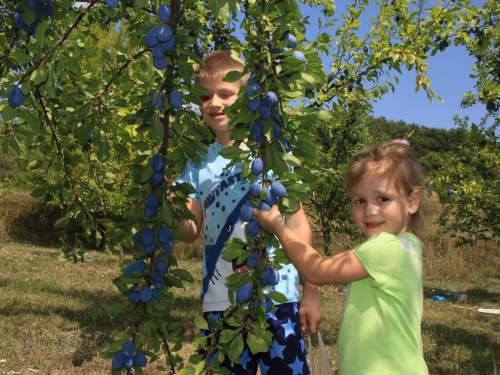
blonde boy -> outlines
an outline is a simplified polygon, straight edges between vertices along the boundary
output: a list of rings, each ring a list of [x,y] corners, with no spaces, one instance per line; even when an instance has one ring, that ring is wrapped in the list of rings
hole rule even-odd
[[[245,66],[233,59],[228,51],[215,51],[203,57],[204,65],[199,67],[199,74],[195,75],[195,82],[209,90],[200,98],[202,102],[200,109],[203,119],[216,135],[216,142],[207,147],[207,155],[201,155],[201,163],[188,162],[185,170],[178,176],[177,181],[190,183],[197,191],[188,199],[188,207],[195,217],[196,221],[188,220],[178,222],[178,229],[186,242],[193,242],[203,230],[204,238],[204,250],[203,279],[201,296],[204,315],[217,319],[222,311],[226,310],[230,305],[225,279],[234,272],[232,263],[221,257],[225,242],[230,238],[238,238],[245,239],[245,224],[239,218],[240,207],[248,201],[249,180],[241,177],[241,163],[225,169],[230,161],[219,155],[221,151],[235,142],[230,137],[232,131],[228,127],[230,118],[223,113],[224,108],[231,106],[236,100],[240,87],[246,84],[246,78],[236,82],[226,82],[222,80],[229,71],[243,71]],[[321,319],[316,286],[308,283],[303,283],[303,295],[299,306],[299,276],[293,265],[286,265],[280,272],[280,283],[271,290],[276,290],[286,295],[289,302],[276,306],[275,314],[268,314],[269,329],[273,334],[273,342],[268,352],[255,356],[246,348],[238,365],[231,369],[232,374],[256,374],[259,366],[262,374],[309,374],[302,334],[315,334]],[[307,242],[311,244],[311,231],[304,212],[302,208],[287,218],[286,225]]]

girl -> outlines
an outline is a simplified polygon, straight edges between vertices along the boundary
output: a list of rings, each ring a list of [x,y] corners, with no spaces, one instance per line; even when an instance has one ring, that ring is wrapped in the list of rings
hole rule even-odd
[[[368,239],[354,249],[324,258],[286,227],[281,214],[276,205],[269,211],[254,210],[256,221],[267,231],[277,236],[289,258],[304,278],[312,284],[349,283],[339,335],[337,360],[338,374],[345,375],[429,374],[424,360],[421,336],[421,322],[423,306],[422,273],[422,243],[411,231],[421,230],[426,198],[421,192],[421,178],[422,170],[417,155],[409,146],[408,142],[394,141],[388,144],[373,146],[354,157],[346,172],[345,185],[353,205],[353,216],[358,227]]]

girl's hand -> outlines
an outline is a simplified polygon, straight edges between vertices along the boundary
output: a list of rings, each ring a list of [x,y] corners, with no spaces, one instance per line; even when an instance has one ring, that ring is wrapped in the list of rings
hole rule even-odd
[[[256,221],[264,230],[272,234],[276,234],[279,227],[285,225],[283,218],[283,216],[279,210],[278,205],[273,205],[269,211],[265,211],[256,209],[253,210],[253,214]]]

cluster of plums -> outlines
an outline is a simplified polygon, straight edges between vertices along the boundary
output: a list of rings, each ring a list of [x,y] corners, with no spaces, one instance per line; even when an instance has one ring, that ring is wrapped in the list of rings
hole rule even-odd
[[[259,183],[252,184],[249,189],[249,195],[256,200],[260,200],[262,190],[265,190],[265,198],[257,204],[257,209],[268,211],[272,205],[276,204],[278,199],[284,197],[286,194],[286,189],[282,183],[278,181],[274,181],[263,189]],[[261,228],[259,224],[254,220],[253,211],[256,207],[251,200],[244,204],[240,210],[240,217],[242,221],[247,222],[246,231],[250,237],[255,237],[260,232]],[[262,161],[260,158],[255,159]]]
[[[35,10],[35,19],[29,26],[23,18],[24,12],[20,3],[15,8],[16,15],[14,21],[14,31],[23,30],[28,34],[34,34],[36,30],[37,25],[42,22],[42,18],[46,16],[51,17],[54,13],[54,7],[51,0],[24,0],[27,8]]]
[[[150,28],[146,34],[145,39],[145,44],[152,49],[153,61],[153,66],[159,70],[165,70],[168,66],[168,62],[166,54],[174,50],[176,43],[171,27],[167,23],[171,17],[171,9],[170,5],[161,4],[158,9],[158,17],[162,23],[158,26]],[[172,108],[177,109],[181,108],[183,103],[182,95],[176,90],[171,90],[168,97],[169,103]],[[164,101],[159,92],[155,92],[151,97],[150,102],[153,107],[158,110],[164,108]]]
[[[273,120],[272,139],[274,142],[277,149],[281,152],[286,151],[287,153],[291,151],[291,143],[285,138],[281,136],[281,132],[280,125],[282,122],[281,116],[277,113],[272,113]],[[251,125],[250,137],[255,140],[256,143],[261,143],[265,137],[263,134],[263,127],[262,123],[259,119],[255,119]]]
[[[144,353],[140,351],[135,352],[135,348],[134,344],[131,340],[127,340],[123,345],[121,350],[116,353],[112,360],[112,369],[117,370],[125,369],[129,370],[135,365],[139,367],[145,367],[147,364],[147,359]]]
[[[260,281],[260,284],[265,287],[268,286],[276,286],[279,281],[279,273],[277,269],[271,265],[266,265],[263,270],[263,276]],[[245,283],[239,287],[236,291],[235,296],[236,300],[240,303],[244,303],[249,301],[252,295],[254,289],[254,285],[250,283]],[[266,313],[271,311],[273,304],[272,299],[266,294],[264,294],[264,301],[259,299],[254,302],[254,308],[256,309],[259,304],[263,307]],[[252,253],[247,260],[247,265],[250,269],[256,267],[256,264],[251,267],[250,264],[255,261],[255,257],[251,258],[253,254],[258,257],[257,253]]]

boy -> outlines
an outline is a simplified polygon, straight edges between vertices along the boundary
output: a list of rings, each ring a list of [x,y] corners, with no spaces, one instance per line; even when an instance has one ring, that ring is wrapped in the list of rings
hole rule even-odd
[[[246,84],[246,77],[236,82],[227,82],[221,81],[229,71],[244,71],[244,66],[232,58],[229,51],[215,51],[205,56],[203,60],[205,65],[199,67],[199,74],[195,75],[195,82],[209,90],[200,98],[202,102],[200,109],[202,117],[215,134],[217,140],[207,148],[208,153],[201,156],[201,163],[188,162],[185,170],[178,176],[177,181],[190,183],[197,191],[189,198],[187,205],[197,221],[185,220],[178,222],[178,230],[186,242],[194,242],[203,228],[204,242],[203,282],[201,294],[204,316],[217,317],[230,306],[225,278],[234,273],[232,264],[221,257],[225,241],[234,237],[245,239],[245,228],[239,217],[240,208],[248,199],[249,180],[241,178],[241,163],[226,169],[228,161],[219,155],[220,151],[234,143],[230,138],[231,131],[228,127],[230,118],[223,113],[223,109],[230,106],[236,101],[240,87]],[[315,334],[321,320],[317,286],[303,282],[303,296],[299,306],[299,277],[295,268],[290,264],[280,269],[280,283],[271,290],[276,290],[286,295],[289,302],[276,306],[275,316],[268,315],[269,329],[273,334],[273,342],[268,351],[257,356],[242,357],[241,363],[230,370],[235,374],[256,374],[258,363],[262,374],[309,374],[302,334]],[[287,218],[286,225],[302,238],[311,243],[311,231],[303,209],[301,208]]]

